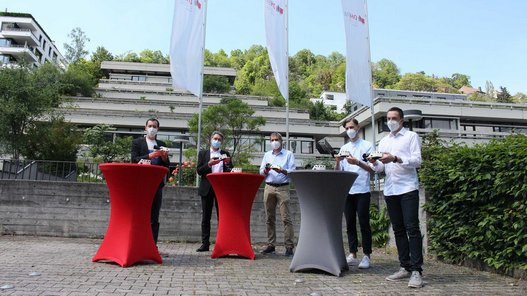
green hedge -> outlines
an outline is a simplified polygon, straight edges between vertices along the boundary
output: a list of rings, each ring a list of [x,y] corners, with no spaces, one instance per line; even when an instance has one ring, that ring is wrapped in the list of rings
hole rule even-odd
[[[440,258],[453,263],[459,263],[467,260],[480,261],[498,270],[509,271],[515,268],[527,270],[527,137],[522,134],[514,134],[505,138],[470,147],[449,143],[448,145],[437,140],[437,132],[423,139],[423,164],[420,170],[421,181],[424,185],[429,199],[425,207],[429,214],[429,246]]]

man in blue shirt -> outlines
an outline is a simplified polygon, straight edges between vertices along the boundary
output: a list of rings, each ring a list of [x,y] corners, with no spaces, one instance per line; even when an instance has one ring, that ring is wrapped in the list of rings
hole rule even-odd
[[[276,228],[275,224],[276,218],[276,206],[278,205],[284,227],[284,236],[286,251],[285,256],[293,256],[294,240],[294,231],[289,208],[290,203],[289,190],[289,180],[288,173],[296,169],[295,160],[293,153],[283,148],[283,143],[281,133],[273,132],[270,136],[272,150],[265,153],[259,170],[260,174],[264,175],[266,184],[264,191],[264,201],[266,216],[268,246],[261,252],[264,254],[274,253],[276,241]]]
[[[343,124],[350,141],[342,147],[336,160],[335,170],[350,171],[358,174],[357,178],[350,189],[346,201],[344,214],[346,219],[348,243],[350,254],[347,258],[348,265],[358,265],[358,268],[365,269],[370,267],[370,258],[372,251],[372,237],[369,212],[371,195],[370,190],[370,174],[374,171],[366,162],[361,160],[364,154],[369,155],[373,150],[373,145],[369,142],[362,139],[359,135],[360,126],[357,120],[353,118],[348,118]],[[363,257],[359,264],[357,257],[358,245],[358,239],[356,225],[356,220],[357,214],[359,219],[364,257]]]

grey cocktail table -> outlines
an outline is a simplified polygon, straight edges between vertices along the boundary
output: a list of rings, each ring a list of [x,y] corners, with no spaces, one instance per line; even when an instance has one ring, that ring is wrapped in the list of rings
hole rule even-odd
[[[342,228],[342,217],[348,193],[358,174],[352,172],[325,170],[298,170],[288,173],[295,185],[301,212],[301,222],[298,243],[290,267],[291,272],[314,269],[321,270],[340,277],[342,271],[349,269],[346,261],[343,243]]]

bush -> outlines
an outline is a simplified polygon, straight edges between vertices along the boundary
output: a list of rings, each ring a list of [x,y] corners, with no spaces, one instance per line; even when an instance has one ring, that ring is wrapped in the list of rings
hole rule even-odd
[[[527,270],[527,169],[527,137],[522,134],[514,134],[503,139],[472,147],[442,143],[434,136],[424,139],[423,150],[423,164],[420,175],[429,196],[425,208],[429,214],[429,226],[430,248],[441,258],[449,262],[458,263],[468,260],[480,261],[497,270],[509,271],[515,268]]]

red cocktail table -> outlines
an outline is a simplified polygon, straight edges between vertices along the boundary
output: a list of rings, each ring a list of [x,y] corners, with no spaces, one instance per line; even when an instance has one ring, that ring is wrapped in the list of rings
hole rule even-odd
[[[265,178],[264,176],[258,174],[244,173],[212,173],[207,176],[215,192],[218,204],[219,217],[218,228],[215,245],[211,257],[217,258],[235,254],[236,255],[254,260],[255,256],[252,248],[250,234],[250,216],[254,199],[260,185]]]
[[[124,268],[144,260],[151,260],[160,264],[162,260],[154,242],[150,222],[150,214],[154,195],[163,177],[169,170],[165,167],[150,165],[119,163],[106,163],[99,166],[105,177],[109,191],[110,199],[110,216],[107,231],[99,248],[92,261],[107,260],[114,261]]]

